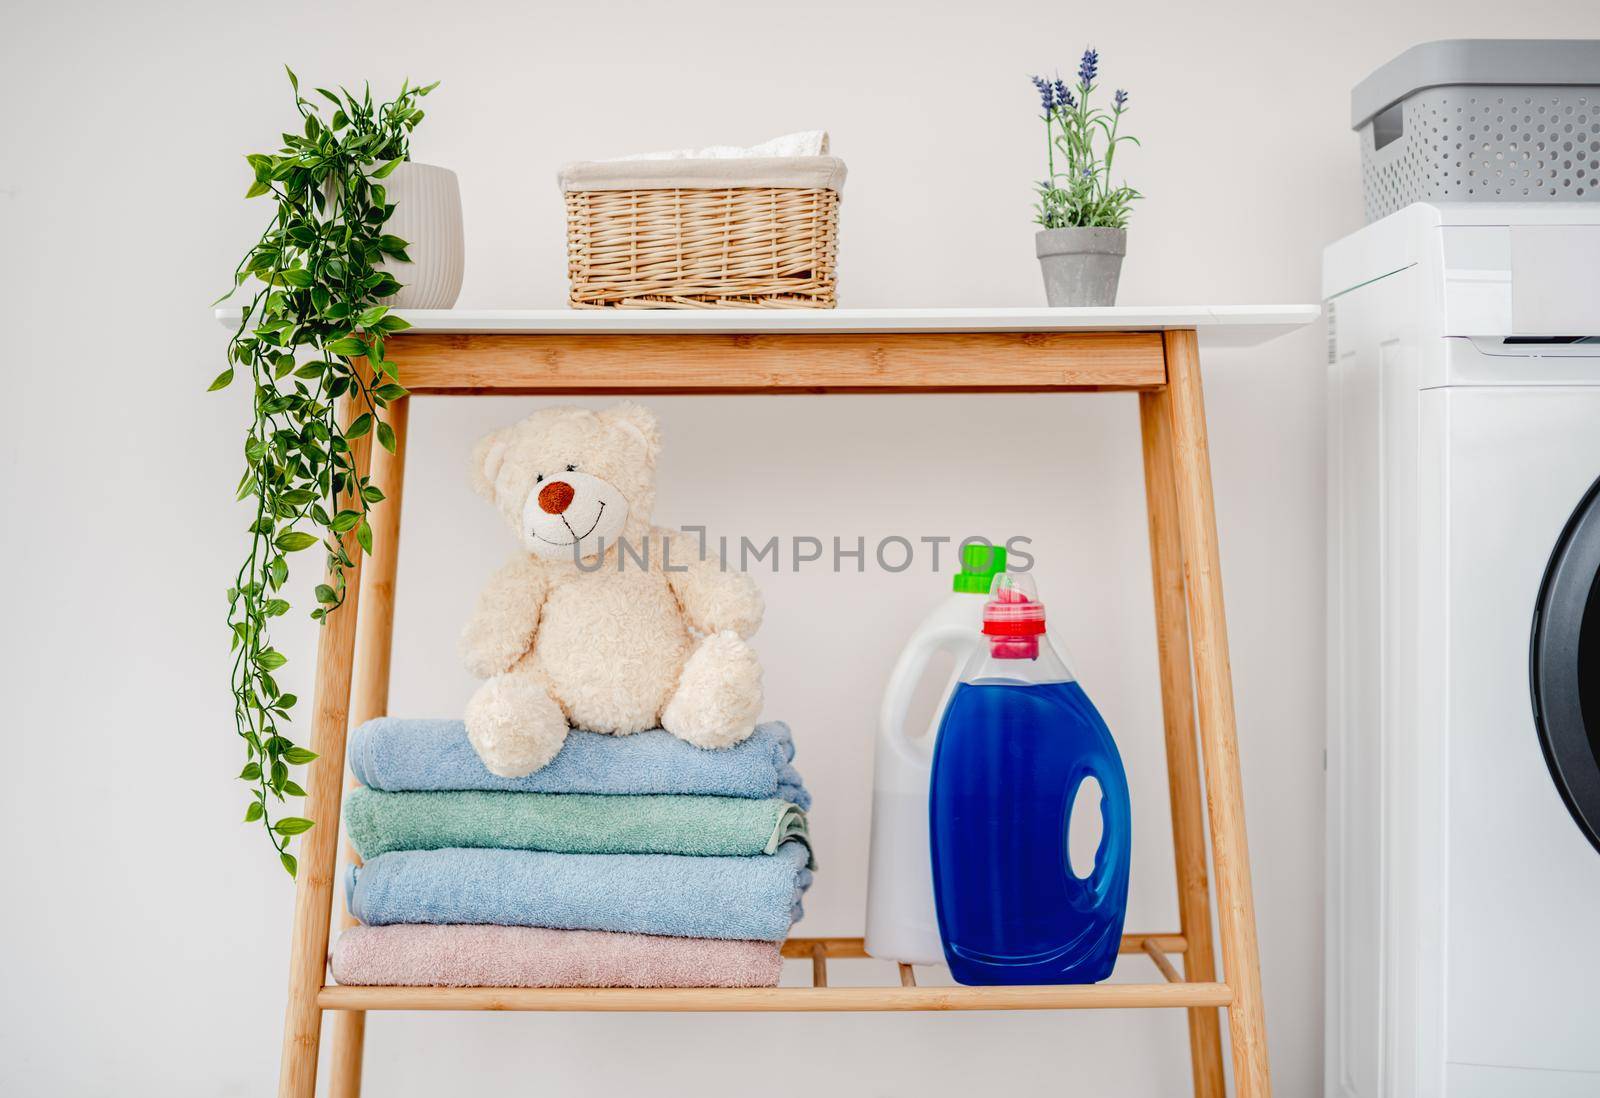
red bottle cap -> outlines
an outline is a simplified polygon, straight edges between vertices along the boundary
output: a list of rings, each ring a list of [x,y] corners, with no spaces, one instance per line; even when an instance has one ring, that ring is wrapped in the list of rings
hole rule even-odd
[[[994,578],[990,599],[985,607],[982,632],[990,638],[991,653],[995,658],[1018,659],[1037,659],[1039,648],[1037,637],[1046,632],[1044,605],[1037,597],[1030,577],[1013,573],[1000,573]]]

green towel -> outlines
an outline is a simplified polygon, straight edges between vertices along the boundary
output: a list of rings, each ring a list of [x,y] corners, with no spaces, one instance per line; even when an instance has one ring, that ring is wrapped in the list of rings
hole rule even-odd
[[[684,795],[603,795],[494,792],[490,791],[382,792],[360,787],[350,792],[344,801],[349,838],[364,860],[389,852],[464,847],[532,850],[576,854],[670,854],[704,856],[750,856],[774,853],[783,841],[795,839],[809,846],[806,816],[797,806],[784,800]]]

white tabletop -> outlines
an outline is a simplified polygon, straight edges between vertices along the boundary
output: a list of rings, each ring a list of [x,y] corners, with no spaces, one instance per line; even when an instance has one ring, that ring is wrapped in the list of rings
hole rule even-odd
[[[720,334],[803,333],[867,334],[872,333],[1143,331],[1195,328],[1206,346],[1241,346],[1262,343],[1315,320],[1321,311],[1317,305],[1260,305],[1252,306],[1123,306],[1096,308],[746,309],[635,310],[611,309],[498,309],[398,310],[416,331],[461,334],[631,334],[707,333]],[[239,309],[216,309],[216,318],[225,325],[237,326]]]

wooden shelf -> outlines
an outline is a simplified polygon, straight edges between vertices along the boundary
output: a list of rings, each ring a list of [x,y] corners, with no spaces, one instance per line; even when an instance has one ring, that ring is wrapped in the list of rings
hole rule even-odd
[[[866,958],[860,938],[795,938],[784,944],[785,957],[813,959],[813,986],[765,988],[544,988],[324,986],[317,999],[321,1009],[348,1010],[655,1012],[713,1012],[734,1011],[789,1012],[1038,1010],[1221,1007],[1232,1002],[1233,995],[1225,983],[1174,981],[1169,975],[1164,983],[1105,983],[1088,985],[973,987],[927,987],[905,982],[910,966],[902,966],[902,986],[830,986],[827,982],[827,959]],[[1165,960],[1167,953],[1181,953],[1187,945],[1181,935],[1126,935],[1121,944],[1122,954],[1142,953]]]
[[[1256,345],[1315,319],[1316,306],[1175,306],[1096,309],[988,309],[652,312],[541,310],[402,312],[415,326],[390,346],[404,383],[416,394],[516,394],[936,392],[1138,390],[1181,935],[1128,935],[1120,946],[1162,982],[1042,987],[923,987],[913,967],[901,964],[884,986],[837,986],[829,982],[828,961],[863,956],[860,939],[794,939],[784,955],[811,964],[812,986],[747,989],[533,989],[329,986],[326,974],[346,738],[349,726],[386,712],[409,396],[390,405],[396,446],[392,455],[363,436],[352,448],[352,467],[388,492],[373,519],[375,549],[369,564],[345,535],[352,560],[345,603],[319,635],[311,747],[322,759],[308,771],[305,815],[323,822],[302,839],[279,1098],[316,1098],[323,1011],[334,1010],[329,1098],[358,1096],[366,1010],[681,1011],[909,1011],[1185,1008],[1196,1098],[1226,1095],[1218,1007],[1227,1008],[1234,1083],[1240,1098],[1270,1098],[1271,1086],[1198,347]],[[1212,886],[1225,979],[1219,981],[1212,951]],[[236,309],[216,314],[224,325],[241,322]],[[339,412],[348,423],[359,411],[346,399]]]
[[[1060,308],[1038,307],[844,308],[830,309],[475,309],[402,309],[397,312],[414,326],[408,334],[588,335],[731,334],[906,334],[937,336],[966,333],[1163,332],[1184,329],[1199,331],[1203,346],[1251,346],[1267,341],[1316,320],[1321,309],[1313,304],[1228,305],[1182,304]],[[238,305],[214,309],[215,320],[229,330],[237,327],[243,314]]]
[[[951,333],[934,339],[912,334],[779,333],[503,334],[462,334],[412,330],[392,340],[389,353],[399,367],[401,382],[416,395],[778,394],[1146,390],[1166,384],[1162,336],[1156,332]]]
[[[1314,305],[1229,306],[1184,305],[1089,308],[1004,308],[738,310],[606,309],[400,310],[412,326],[393,340],[390,353],[409,392],[419,395],[561,395],[919,393],[1147,391],[1167,384],[1163,333],[1191,329],[1214,345],[1251,346],[1307,323],[1320,312]],[[241,321],[239,308],[215,309],[216,320],[231,328]]]

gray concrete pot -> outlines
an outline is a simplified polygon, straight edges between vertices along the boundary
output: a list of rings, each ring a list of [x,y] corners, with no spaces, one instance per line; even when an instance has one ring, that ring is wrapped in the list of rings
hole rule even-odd
[[[1126,249],[1126,230],[1100,227],[1040,230],[1036,234],[1036,250],[1044,280],[1048,305],[1052,307],[1079,306],[1109,306],[1115,303],[1121,265]]]

